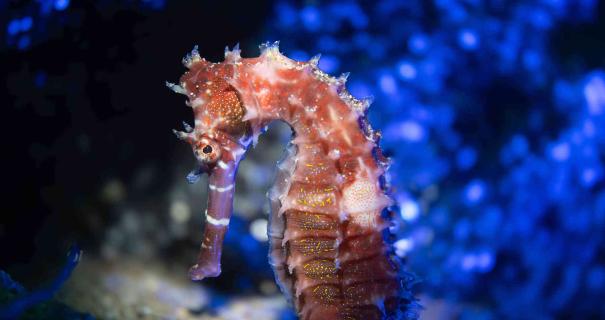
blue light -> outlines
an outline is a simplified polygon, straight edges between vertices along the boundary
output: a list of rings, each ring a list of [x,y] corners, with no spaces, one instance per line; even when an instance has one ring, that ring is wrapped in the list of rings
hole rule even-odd
[[[289,55],[290,58],[295,60],[297,61],[304,62],[308,61],[310,57],[309,56],[306,52],[298,50],[291,52]]]
[[[535,70],[539,68],[541,63],[541,56],[536,52],[532,50],[529,50],[523,53],[523,62],[525,67],[529,70]]]
[[[568,81],[564,80],[558,80],[554,83],[553,90],[553,94],[555,102],[559,108],[567,107],[571,105],[577,104],[577,91],[575,87]]]
[[[288,28],[294,26],[296,23],[297,13],[294,7],[287,3],[283,2],[279,2],[276,6],[277,15],[276,16],[281,27],[285,27]]]
[[[587,168],[582,171],[581,178],[581,180],[584,186],[587,187],[591,187],[597,182],[598,176],[597,170],[593,168]]]
[[[397,84],[395,79],[392,75],[388,74],[383,74],[379,79],[379,86],[384,93],[388,95],[393,95],[397,93],[398,87],[397,89]]]
[[[539,29],[548,29],[552,27],[552,21],[550,15],[548,14],[543,10],[534,8],[530,14],[530,18],[532,23]]]
[[[471,228],[472,227],[470,222],[468,219],[462,218],[455,225],[453,229],[454,235],[455,238],[462,241],[468,238],[470,234]]]
[[[475,204],[482,200],[485,194],[485,183],[480,180],[473,180],[466,187],[464,192],[465,202],[470,205]]]
[[[45,16],[51,13],[52,10],[54,5],[54,1],[52,0],[37,0],[37,1],[40,5],[39,10],[41,15]]]
[[[477,153],[474,148],[468,147],[463,147],[458,153],[456,158],[457,162],[457,166],[462,170],[467,170],[471,168],[475,163],[477,159]]]
[[[352,42],[356,47],[365,49],[366,48],[367,48],[370,43],[371,39],[369,35],[367,33],[363,32],[358,32],[360,33],[355,34],[352,39]]]
[[[346,19],[354,28],[358,30],[366,28],[368,24],[368,18],[364,12],[360,5],[354,2],[350,1],[351,2],[337,2],[331,6],[330,15],[339,18]]]
[[[425,34],[414,34],[409,38],[408,42],[408,46],[411,52],[412,52],[416,54],[421,54],[425,53],[428,48],[429,41]]]
[[[300,13],[301,19],[305,28],[310,31],[318,31],[321,26],[320,13],[316,7],[312,6],[308,6],[302,9]]]
[[[597,115],[602,114],[605,110],[605,82],[604,80],[605,76],[601,71],[590,76],[587,82],[584,87],[584,95],[588,108],[589,112],[593,115]]]
[[[417,142],[423,140],[425,136],[425,129],[418,123],[414,121],[408,120],[400,123],[398,127],[398,136],[403,139],[412,142]]]
[[[479,40],[477,35],[473,30],[465,29],[467,30],[462,30],[459,34],[459,39],[458,39],[461,46],[463,48],[467,50],[473,50],[477,48],[479,44]]]
[[[339,69],[340,61],[336,56],[330,55],[322,55],[321,59],[319,60],[318,67],[322,70],[327,73],[333,73],[337,71]]]
[[[356,80],[351,80],[347,85],[348,91],[355,97],[359,98],[363,98],[368,97],[372,95],[372,90],[369,85],[363,82]]]
[[[587,286],[587,287],[593,290],[600,290],[604,288],[605,286],[605,267],[601,266],[596,266],[590,269],[586,280]]]
[[[9,35],[13,35],[17,34],[20,30],[20,23],[19,19],[15,19],[11,20],[7,27],[7,31]]]
[[[158,10],[158,9],[162,9],[165,5],[165,0],[144,0],[144,2],[148,2],[149,3],[151,8]]]
[[[474,231],[479,237],[487,240],[495,238],[497,235],[496,231],[502,223],[502,208],[495,206],[490,206],[484,210],[478,218],[475,226]]]
[[[416,69],[414,65],[407,61],[404,61],[399,64],[398,68],[399,74],[403,80],[412,80],[416,78],[417,73]]]
[[[475,255],[471,254],[467,254],[462,257],[461,265],[463,270],[470,271],[474,269],[476,265],[476,259]]]
[[[551,158],[557,161],[562,162],[567,161],[570,155],[570,147],[568,143],[558,143],[551,147],[550,154]]]
[[[420,213],[420,209],[418,205],[415,201],[408,199],[405,200],[399,203],[400,207],[400,213],[402,218],[406,221],[415,221],[418,217]]]
[[[70,0],[55,0],[54,5],[55,10],[59,11],[63,11],[64,10],[69,6],[70,2]]]
[[[521,159],[526,156],[529,150],[529,146],[527,140],[524,135],[515,134],[510,141],[505,147],[501,149],[501,159],[502,163],[506,165],[510,165],[514,161]]]
[[[29,36],[25,35],[18,40],[17,47],[19,48],[17,49],[24,50],[30,46],[31,40]]]
[[[478,271],[482,272],[486,272],[491,271],[494,265],[494,258],[492,253],[488,251],[484,251],[480,253],[479,253],[476,258],[476,264]]]
[[[489,271],[493,268],[494,262],[493,254],[488,251],[484,251],[476,253],[468,253],[463,256],[461,260],[461,266],[463,270],[471,272],[475,271],[484,273]]]
[[[334,37],[328,36],[321,36],[318,41],[318,45],[320,52],[333,52],[337,50],[341,45]]]
[[[595,134],[595,127],[593,122],[589,120],[585,120],[583,125],[582,130],[583,134],[587,137],[593,137]]]
[[[524,156],[527,154],[529,146],[528,145],[527,139],[522,135],[517,134],[513,136],[511,143],[511,147],[514,154],[520,156]]]
[[[21,19],[20,26],[21,31],[29,31],[31,28],[33,24],[33,20],[32,17],[28,16]]]

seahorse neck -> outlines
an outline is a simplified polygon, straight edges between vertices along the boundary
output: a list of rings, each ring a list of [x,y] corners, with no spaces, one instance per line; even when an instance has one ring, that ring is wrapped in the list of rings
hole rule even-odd
[[[327,148],[326,153],[335,157],[339,154],[370,154],[376,145],[375,137],[369,127],[365,127],[364,110],[370,102],[356,99],[347,93],[344,87],[346,76],[335,78],[329,76],[318,69],[316,63],[311,62],[307,63],[299,62],[287,58],[276,51],[268,49],[260,57],[240,60],[235,63],[234,75],[230,83],[237,91],[246,109],[244,119],[250,122],[252,130],[252,136],[255,141],[271,121],[280,120],[289,124],[295,133],[294,144],[322,144]]]

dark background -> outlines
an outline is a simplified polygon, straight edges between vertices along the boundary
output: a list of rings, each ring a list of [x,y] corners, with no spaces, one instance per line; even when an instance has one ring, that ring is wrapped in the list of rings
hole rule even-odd
[[[175,160],[174,152],[187,153],[189,148],[179,145],[171,132],[171,128],[192,117],[190,111],[164,87],[164,81],[177,79],[184,70],[179,59],[198,42],[207,58],[216,61],[222,57],[225,44],[232,45],[246,39],[253,43],[270,11],[271,3],[199,2],[169,4],[163,11],[154,11],[131,4],[99,4],[75,2],[65,12],[49,18],[47,30],[37,30],[32,33],[48,33],[25,50],[5,47],[1,55],[5,86],[9,94],[3,98],[5,126],[3,124],[5,177],[3,182],[4,206],[0,262],[3,266],[20,263],[14,272],[26,274],[40,268],[31,258],[37,253],[43,261],[65,250],[66,243],[82,238],[95,244],[95,230],[84,224],[83,210],[95,210],[103,221],[103,204],[96,200],[99,186],[116,176],[130,181],[136,168],[152,164],[159,171],[167,171]],[[155,180],[140,196],[156,197],[166,192],[167,186]],[[7,6],[4,16],[32,5],[24,2],[15,1]]]

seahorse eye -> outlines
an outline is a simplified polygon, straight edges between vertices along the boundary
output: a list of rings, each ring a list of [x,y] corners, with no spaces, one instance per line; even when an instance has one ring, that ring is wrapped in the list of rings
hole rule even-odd
[[[204,137],[197,142],[194,146],[194,152],[197,159],[201,162],[205,164],[213,164],[219,160],[221,156],[220,147],[217,142],[211,139]]]

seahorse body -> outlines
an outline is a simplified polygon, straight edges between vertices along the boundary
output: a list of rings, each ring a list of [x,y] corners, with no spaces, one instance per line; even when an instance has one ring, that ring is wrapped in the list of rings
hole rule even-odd
[[[269,192],[272,210],[269,229],[270,261],[281,289],[294,305],[301,319],[402,319],[412,316],[413,298],[406,294],[407,285],[384,237],[388,232],[388,207],[394,203],[385,192],[383,177],[388,161],[382,155],[378,144],[379,134],[372,131],[364,115],[370,100],[356,100],[345,89],[346,75],[334,79],[317,68],[318,57],[306,62],[298,62],[281,55],[277,43],[261,45],[261,56],[254,58],[241,58],[239,49],[225,50],[225,61],[213,64],[200,57],[196,49],[183,60],[188,70],[182,77],[179,85],[167,84],[175,91],[187,95],[195,116],[195,128],[186,127],[186,132],[176,132],[179,137],[190,142],[202,168],[190,175],[190,181],[203,172],[209,173],[209,199],[204,236],[197,264],[189,272],[194,281],[219,275],[222,243],[231,215],[235,173],[244,153],[271,121],[280,120],[289,124],[293,131],[293,139],[288,147],[285,159],[279,163],[275,185]]]

